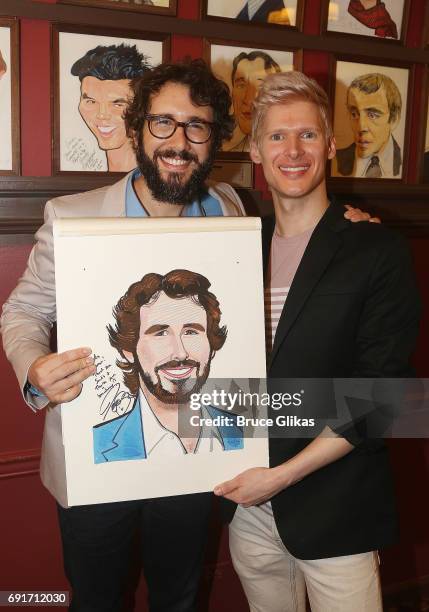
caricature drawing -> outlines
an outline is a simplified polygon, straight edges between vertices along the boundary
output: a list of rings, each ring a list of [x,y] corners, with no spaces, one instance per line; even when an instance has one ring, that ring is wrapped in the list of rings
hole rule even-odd
[[[291,25],[289,16],[283,0],[248,0],[244,5],[237,15],[236,19],[247,21],[275,23],[281,25]]]
[[[95,463],[146,458],[159,455],[174,456],[190,453],[243,449],[243,432],[236,424],[236,416],[212,406],[201,406],[201,416],[204,421],[224,416],[219,427],[209,423],[190,433],[183,425],[195,413],[190,406],[191,395],[200,390],[209,376],[211,361],[226,341],[227,329],[220,324],[221,312],[216,296],[209,291],[210,283],[206,277],[188,270],[172,270],[163,276],[155,273],[146,274],[141,280],[131,285],[113,309],[115,325],[107,327],[111,345],[121,354],[116,364],[123,370],[124,382],[130,393],[121,392],[117,398],[110,398],[110,402],[133,402],[131,410],[112,420],[93,426],[94,458]]]
[[[105,151],[108,170],[114,172],[127,172],[136,167],[135,155],[132,143],[126,133],[123,115],[128,101],[132,95],[130,84],[131,79],[141,75],[150,67],[144,55],[138,51],[136,46],[121,44],[106,46],[100,45],[90,50],[82,57],[75,62],[71,68],[71,74],[78,77],[81,83],[81,89],[79,105],[79,113],[87,126],[96,138],[100,149]]]
[[[368,73],[354,78],[347,91],[347,109],[354,140],[348,147],[337,149],[335,162],[333,166],[333,175],[350,176],[365,178],[389,178],[400,177],[402,165],[402,153],[400,145],[394,137],[393,133],[400,120],[402,108],[402,98],[398,87],[390,77],[381,73]]]
[[[386,8],[385,3],[380,0],[350,0],[348,8],[348,12],[363,25],[368,28],[374,30],[374,35],[378,37],[398,39],[398,34],[397,27]]]
[[[249,151],[250,143],[249,145],[252,123],[252,114],[253,102],[262,83],[267,74],[281,71],[279,64],[267,53],[263,51],[255,50],[249,53],[241,52],[235,57],[232,64],[231,78],[234,113],[237,124],[231,139],[224,148],[225,151]]]

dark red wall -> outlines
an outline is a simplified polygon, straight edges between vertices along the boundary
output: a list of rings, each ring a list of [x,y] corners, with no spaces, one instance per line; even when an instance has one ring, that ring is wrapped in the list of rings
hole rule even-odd
[[[62,570],[59,539],[53,501],[40,484],[37,474],[37,458],[40,447],[44,414],[33,414],[23,402],[11,368],[1,352],[0,357],[0,375],[2,394],[2,409],[0,413],[0,458],[1,538],[0,589],[66,589]],[[392,455],[402,522],[401,542],[383,555],[383,582],[384,586],[429,575],[429,528],[427,518],[429,503],[429,443],[419,440],[403,440],[391,442]],[[51,172],[51,124],[50,101],[51,81],[50,58],[50,24],[44,21],[22,19],[21,24],[21,94],[22,172],[24,176],[49,176]],[[221,529],[215,520],[203,584],[201,610],[241,612],[248,608],[231,566],[224,532],[219,547],[218,539]],[[420,238],[412,241],[417,273],[423,296],[425,311],[416,359],[419,375],[424,376],[428,374],[429,318],[429,285],[428,281],[429,239]],[[0,302],[4,301],[24,268],[30,245],[15,243],[11,239],[0,241]],[[329,54],[308,50],[303,57],[304,70],[326,87],[329,64]],[[184,56],[201,57],[203,49],[202,38],[173,35],[172,40],[172,59],[179,59]],[[408,47],[417,47],[421,42],[424,0],[413,0],[407,39]],[[317,35],[320,21],[320,0],[307,0],[304,28],[305,33]],[[178,0],[180,17],[195,20],[199,18],[199,0]],[[269,197],[259,166],[256,170],[256,187]],[[144,586],[142,582],[138,591],[139,610],[143,610]],[[416,112],[412,129],[414,136],[420,127]],[[409,179],[416,181],[418,173],[415,169]],[[417,80],[422,78],[422,69],[418,69]],[[56,0],[43,0],[52,4]]]

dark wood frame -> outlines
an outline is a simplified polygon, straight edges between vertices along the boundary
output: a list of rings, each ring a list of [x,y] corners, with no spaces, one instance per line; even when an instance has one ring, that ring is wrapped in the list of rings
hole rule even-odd
[[[297,0],[296,17],[295,25],[290,25],[290,26],[272,23],[252,22],[247,22],[243,20],[237,20],[233,18],[211,15],[207,13],[208,0],[201,0],[201,18],[205,20],[210,20],[226,22],[233,22],[241,24],[247,27],[254,27],[285,28],[289,30],[302,30],[304,14],[304,0]]]
[[[293,65],[295,70],[302,70],[303,58],[302,53],[302,49],[291,48],[278,45],[264,46],[252,44],[251,42],[241,42],[231,41],[215,38],[217,39],[204,39],[203,43],[204,45],[203,56],[206,62],[211,66],[211,45],[218,45],[230,47],[247,48],[264,51],[279,51],[287,53],[293,53]],[[241,160],[245,161],[250,159],[250,156],[248,152],[232,152],[220,151],[217,155],[217,159],[226,159]]]
[[[426,50],[428,50],[429,48],[429,4],[427,1],[426,4],[424,16],[424,25],[422,34],[421,47]]]
[[[418,130],[418,139],[416,144],[417,152],[416,163],[419,171],[418,174],[419,183],[423,185],[429,186],[429,175],[425,181],[424,172],[424,160],[426,136],[426,130]],[[420,94],[419,107],[422,113],[425,127],[427,125],[427,121],[429,114],[429,66],[426,66],[424,72]]]
[[[10,29],[10,50],[11,64],[8,68],[11,75],[11,132],[12,154],[12,170],[0,169],[0,175],[5,176],[16,176],[20,174],[21,161],[20,156],[20,86],[19,33],[19,24],[16,19],[0,17],[0,27],[6,27]]]
[[[129,3],[122,0],[115,2],[107,0],[58,0],[60,4],[68,4],[84,6],[95,8],[106,8],[116,10],[129,11],[133,12],[148,13],[163,15],[176,15],[177,9],[177,0],[169,0],[169,6],[167,7],[148,5],[132,5]]]
[[[411,0],[404,0],[404,5],[401,26],[401,34],[398,40],[390,38],[381,38],[376,36],[364,35],[328,30],[328,20],[330,0],[322,0],[322,5],[320,30],[321,35],[336,36],[357,39],[370,40],[377,43],[377,44],[381,42],[398,45],[404,45],[407,32]]]
[[[335,110],[336,66],[338,61],[373,65],[383,67],[383,66],[408,70],[409,74],[406,106],[405,111],[405,125],[404,140],[402,154],[402,178],[394,178],[370,179],[362,177],[339,177],[331,175],[331,161],[329,164],[328,175],[331,181],[338,183],[343,182],[347,185],[358,182],[376,184],[381,183],[385,186],[386,190],[394,191],[398,185],[406,183],[408,179],[408,162],[410,142],[410,136],[411,118],[413,107],[414,77],[414,67],[411,63],[403,62],[391,62],[386,60],[380,61],[375,57],[372,61],[365,57],[352,55],[332,55],[330,69],[329,93],[332,107],[332,113],[334,118]]]
[[[82,25],[66,25],[52,24],[51,32],[52,36],[52,63],[53,87],[51,92],[52,108],[52,135],[53,133],[52,146],[53,175],[71,175],[76,174],[80,175],[103,176],[107,175],[120,176],[122,173],[113,172],[61,170],[60,133],[60,114],[59,101],[60,97],[59,52],[59,34],[63,32],[90,35],[108,36],[139,40],[160,41],[162,44],[162,61],[164,62],[170,59],[170,35],[150,32],[94,28]]]

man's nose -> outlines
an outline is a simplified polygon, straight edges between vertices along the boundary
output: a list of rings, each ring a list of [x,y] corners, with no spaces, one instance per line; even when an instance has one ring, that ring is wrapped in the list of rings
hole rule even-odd
[[[178,125],[175,131],[169,139],[166,142],[174,148],[178,150],[190,149],[190,143],[186,137],[185,130],[184,126]]]
[[[293,159],[295,159],[301,156],[303,152],[302,144],[300,139],[298,135],[293,134],[289,134],[285,141],[284,149],[287,156]]]
[[[248,83],[246,87],[245,94],[243,98],[243,103],[245,103],[250,109],[252,106],[252,104],[256,96],[256,90],[255,86],[250,83]]]
[[[188,358],[188,353],[185,347],[182,339],[180,335],[174,335],[171,340],[171,359],[175,361],[182,361]]]
[[[101,103],[98,108],[97,117],[101,119],[106,119],[110,117],[110,112],[108,104],[102,103]]]
[[[359,133],[360,132],[364,132],[368,131],[368,119],[365,113],[360,113],[358,120]]]

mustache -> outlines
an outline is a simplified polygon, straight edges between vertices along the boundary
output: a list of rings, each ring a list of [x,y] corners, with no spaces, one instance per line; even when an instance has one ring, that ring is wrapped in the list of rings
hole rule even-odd
[[[200,363],[190,359],[186,359],[180,361],[174,360],[166,362],[154,368],[155,374],[161,369],[168,369],[186,367],[192,367],[199,368]]]
[[[196,163],[200,163],[196,155],[190,151],[184,150],[175,150],[171,148],[160,151],[156,151],[153,156],[154,161],[160,157],[177,159],[178,158],[184,161],[191,161]]]

